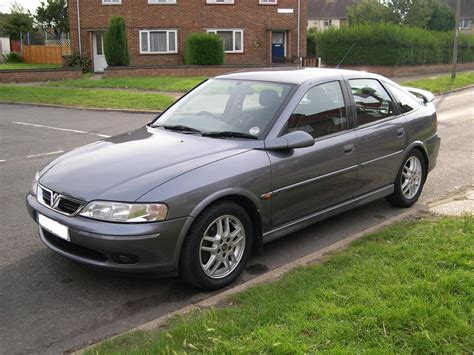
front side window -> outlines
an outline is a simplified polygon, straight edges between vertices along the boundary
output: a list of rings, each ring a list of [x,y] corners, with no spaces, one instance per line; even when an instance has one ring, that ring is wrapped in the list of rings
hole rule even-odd
[[[185,126],[199,131],[204,134],[211,132],[237,132],[259,138],[270,126],[274,118],[293,87],[291,84],[242,80],[218,79],[211,79],[191,92],[162,114],[153,125],[165,127],[174,126]]]
[[[145,31],[140,31],[140,53],[177,53],[177,30],[147,30]]]
[[[348,127],[348,123],[345,104],[340,83],[336,81],[315,86],[306,93],[292,114],[288,122],[287,128],[287,132],[299,130],[307,132],[315,138],[326,136],[346,130]]]
[[[207,33],[213,33],[219,35],[223,39],[224,43],[224,48],[226,53],[243,53],[243,30],[208,30]]]
[[[390,117],[394,115],[394,106],[390,97],[379,81],[372,79],[354,79],[349,80],[354,101],[356,106],[358,126],[367,124]]]
[[[413,95],[411,93],[407,92],[401,88],[391,84],[386,83],[386,85],[396,100],[399,106],[403,113],[406,113],[414,110],[420,107],[421,105],[420,101]]]

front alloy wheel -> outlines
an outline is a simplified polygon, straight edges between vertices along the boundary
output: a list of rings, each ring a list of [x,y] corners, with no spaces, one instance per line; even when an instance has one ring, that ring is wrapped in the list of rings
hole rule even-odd
[[[219,217],[211,223],[205,232],[200,244],[200,264],[202,269],[207,276],[214,279],[219,279],[227,276],[235,270],[242,258],[245,248],[245,230],[241,222],[237,217],[229,215],[225,215]]]
[[[227,285],[236,279],[242,271],[251,253],[253,242],[253,227],[249,216],[241,206],[233,202],[227,201],[222,201],[207,208],[196,218],[184,242],[181,253],[179,269],[180,277],[192,285],[205,289],[216,289]]]

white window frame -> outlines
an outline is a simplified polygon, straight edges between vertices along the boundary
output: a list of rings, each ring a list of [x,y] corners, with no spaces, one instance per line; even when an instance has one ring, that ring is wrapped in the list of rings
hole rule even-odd
[[[472,25],[472,21],[471,18],[461,18],[460,21],[459,28],[464,30],[469,29],[470,29]]]
[[[236,2],[233,0],[206,0],[206,4],[220,4],[224,5],[229,4],[233,4]]]
[[[148,0],[148,4],[155,5],[164,5],[173,4],[177,4],[177,0]]]
[[[278,4],[278,0],[259,0],[259,4],[262,5],[276,5]]]
[[[233,50],[231,51],[225,51],[225,53],[244,53],[244,30],[242,29],[209,29],[208,28],[207,33],[212,33],[217,34],[217,32],[232,32],[233,44]],[[240,32],[241,34],[241,49],[239,50],[235,50],[235,46],[236,42],[235,38],[236,36],[236,32]]]
[[[102,0],[102,5],[120,5],[122,4],[122,0]]]
[[[151,29],[149,30],[140,30],[139,33],[139,42],[140,54],[177,54],[178,52],[178,33],[177,29]],[[150,35],[153,32],[165,32],[166,34],[167,46],[166,44],[167,50],[165,51],[153,51],[155,52],[150,51],[151,46]],[[175,50],[170,52],[169,47],[169,33],[171,33],[172,31],[175,35]],[[145,51],[142,48],[142,33],[147,33],[147,37],[148,49],[149,50]]]

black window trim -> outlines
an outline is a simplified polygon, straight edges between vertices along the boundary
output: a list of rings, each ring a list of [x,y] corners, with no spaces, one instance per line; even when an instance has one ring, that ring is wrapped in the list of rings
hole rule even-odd
[[[382,81],[387,92],[389,92],[390,96],[394,98],[395,99],[394,101],[397,107],[398,113],[400,114],[396,117],[403,115],[411,114],[421,109],[422,105],[420,102],[420,105],[418,107],[410,111],[406,112],[403,111],[398,102],[396,99],[396,95],[391,92],[389,87],[394,85],[388,82]],[[401,90],[402,89],[404,88],[400,86]],[[408,94],[410,94],[409,91]],[[415,99],[417,99],[416,96]]]

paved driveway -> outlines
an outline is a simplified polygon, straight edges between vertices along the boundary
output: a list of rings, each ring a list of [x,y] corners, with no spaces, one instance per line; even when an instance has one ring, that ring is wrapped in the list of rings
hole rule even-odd
[[[62,152],[107,136],[137,128],[149,121],[154,115],[129,114],[46,108],[15,105],[0,105],[0,198],[1,202],[0,235],[0,352],[5,354],[18,353],[57,353],[95,338],[112,334],[145,322],[190,303],[203,299],[209,295],[187,286],[175,279],[134,278],[92,270],[73,263],[49,251],[38,239],[35,225],[27,215],[24,204],[24,196],[30,188],[31,179],[37,170]],[[472,105],[474,93],[473,89],[436,99],[440,114],[439,127],[443,140],[437,168],[429,177],[421,203],[440,197],[468,185],[473,185],[474,115]],[[331,244],[397,214],[400,210],[392,208],[382,200],[336,217],[267,245],[262,255],[253,257],[247,269],[238,282],[243,282],[266,270],[272,269]]]

